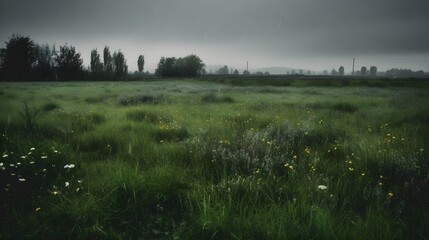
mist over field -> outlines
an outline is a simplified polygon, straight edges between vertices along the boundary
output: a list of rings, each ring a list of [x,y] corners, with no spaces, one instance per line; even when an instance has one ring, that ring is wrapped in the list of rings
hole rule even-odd
[[[0,0],[0,239],[330,239],[429,239],[429,61],[428,2],[421,0],[339,1],[222,0],[216,1],[179,0],[141,1]]]

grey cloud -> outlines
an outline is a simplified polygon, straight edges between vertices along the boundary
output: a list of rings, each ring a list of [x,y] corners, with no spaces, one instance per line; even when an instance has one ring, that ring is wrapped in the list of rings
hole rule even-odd
[[[429,31],[425,30],[429,22],[429,1],[425,0],[363,0],[359,1],[349,0],[219,0],[215,1],[203,0],[111,1],[93,0],[88,1],[44,0],[35,1],[25,0],[16,0],[12,1],[0,0],[1,7],[0,26],[0,39],[4,41],[14,32],[40,37],[53,42],[64,40],[79,42],[97,42],[104,43],[119,39],[128,39],[132,42],[139,42],[146,44],[146,48],[163,46],[178,47],[183,44],[194,45],[196,51],[203,49],[221,49],[225,51],[225,59],[232,58],[227,54],[244,54],[248,51],[269,57],[278,58],[285,56],[337,56],[341,57],[357,54],[412,54],[416,53],[429,55]]]

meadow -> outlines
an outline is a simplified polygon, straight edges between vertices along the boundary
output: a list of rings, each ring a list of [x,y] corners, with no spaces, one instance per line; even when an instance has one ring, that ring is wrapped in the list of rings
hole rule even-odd
[[[429,239],[429,81],[412,79],[305,79],[253,79],[212,78],[208,79],[158,79],[130,82],[54,82],[0,83],[0,239],[386,239]]]

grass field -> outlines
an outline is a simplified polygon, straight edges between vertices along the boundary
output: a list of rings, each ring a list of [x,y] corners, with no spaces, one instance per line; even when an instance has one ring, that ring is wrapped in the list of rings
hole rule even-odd
[[[125,82],[0,83],[0,205],[0,239],[386,239],[429,239],[429,85],[429,81],[405,79],[329,80],[283,80],[261,81],[241,79],[213,79],[209,81],[180,79],[159,79],[151,81]]]

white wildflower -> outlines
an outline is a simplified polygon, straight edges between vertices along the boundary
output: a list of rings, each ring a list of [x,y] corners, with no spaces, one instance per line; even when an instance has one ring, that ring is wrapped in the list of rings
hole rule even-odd
[[[75,165],[73,164],[68,164],[64,166],[64,169],[71,169],[75,167]]]
[[[327,186],[323,185],[318,185],[318,189],[322,190],[326,190],[327,188]]]
[[[17,179],[21,182],[23,182],[27,180],[24,178],[21,178]]]
[[[65,182],[65,187],[68,187],[70,185],[69,182]]]

